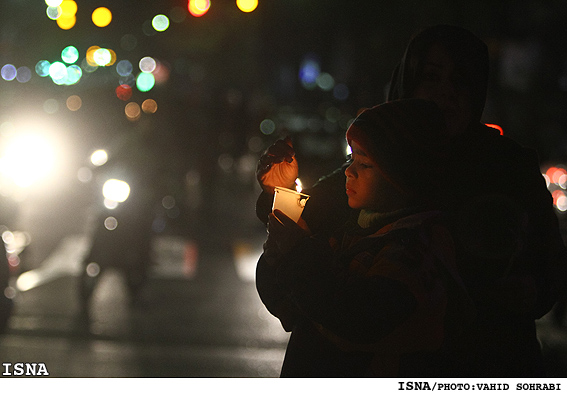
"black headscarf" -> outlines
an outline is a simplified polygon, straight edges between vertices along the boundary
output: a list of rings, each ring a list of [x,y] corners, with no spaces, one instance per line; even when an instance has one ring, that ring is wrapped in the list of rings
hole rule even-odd
[[[436,25],[425,29],[418,33],[410,40],[402,60],[395,69],[392,76],[388,97],[388,101],[406,98],[411,98],[422,77],[426,57],[430,48],[435,44],[443,45],[455,63],[456,69],[462,77],[462,83],[471,91],[473,123],[478,124],[484,109],[488,85],[489,63],[488,49],[485,43],[469,31],[463,28],[449,25]]]

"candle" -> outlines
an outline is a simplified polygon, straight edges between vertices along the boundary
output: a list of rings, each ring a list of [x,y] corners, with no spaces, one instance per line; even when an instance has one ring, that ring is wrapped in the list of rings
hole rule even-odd
[[[273,211],[277,209],[281,211],[297,223],[310,196],[296,191],[295,190],[279,187],[275,187],[275,191],[272,210]]]

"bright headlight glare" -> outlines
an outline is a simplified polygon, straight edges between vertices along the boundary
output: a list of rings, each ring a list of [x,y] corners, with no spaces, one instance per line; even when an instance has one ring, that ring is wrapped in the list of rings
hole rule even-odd
[[[28,187],[47,176],[52,170],[55,164],[55,153],[53,148],[49,141],[40,135],[34,134],[20,134],[13,137],[8,141],[3,154],[0,160],[0,170],[2,174],[13,181],[17,186],[24,187]]]

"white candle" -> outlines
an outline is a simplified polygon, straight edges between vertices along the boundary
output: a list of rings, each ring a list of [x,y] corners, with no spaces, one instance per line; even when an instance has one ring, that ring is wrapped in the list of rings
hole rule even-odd
[[[297,223],[310,196],[296,191],[295,190],[279,187],[275,187],[275,191],[272,210],[273,211],[277,209],[281,211]]]

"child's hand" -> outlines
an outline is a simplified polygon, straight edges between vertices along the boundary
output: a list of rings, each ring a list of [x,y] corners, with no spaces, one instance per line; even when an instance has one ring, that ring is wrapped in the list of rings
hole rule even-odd
[[[257,166],[256,175],[258,181],[260,185],[266,192],[273,193],[275,186],[293,188],[296,179],[298,175],[298,166],[291,140],[288,136],[286,139],[276,141],[273,145],[269,147],[261,157]]]
[[[275,243],[281,253],[287,253],[300,241],[304,238],[308,237],[310,234],[305,222],[301,221],[299,225],[281,211],[276,209],[274,212],[269,214],[268,227],[268,243]]]

